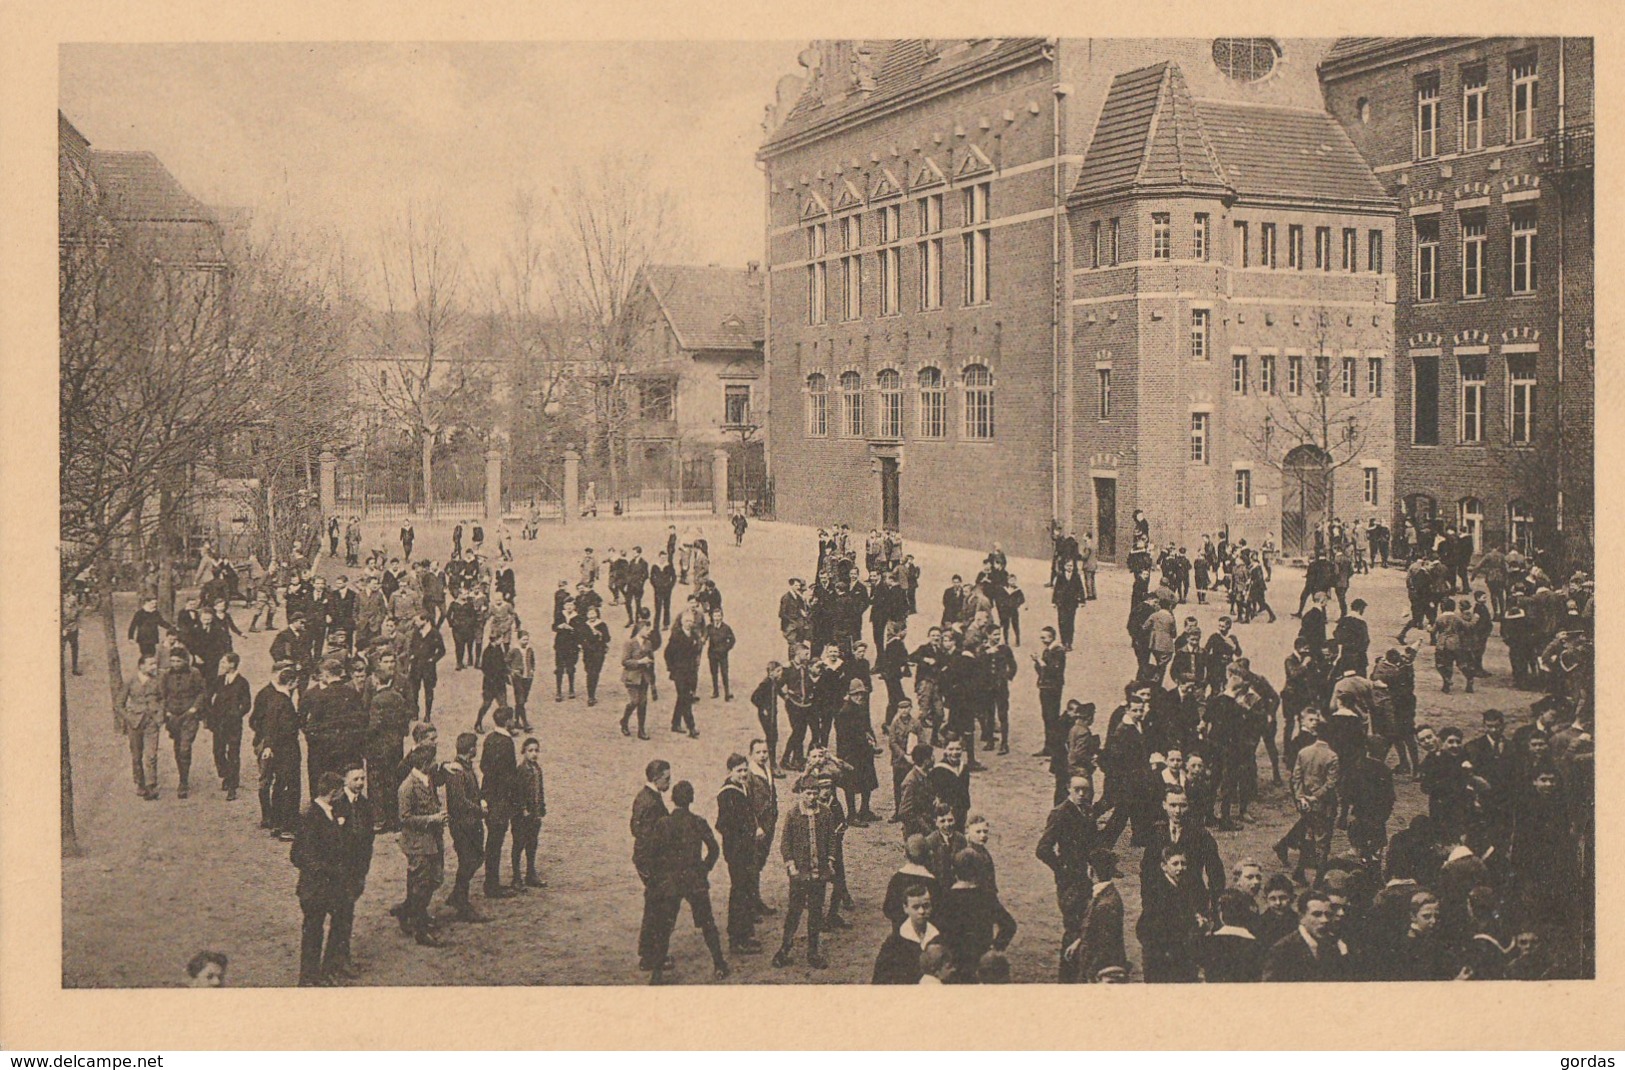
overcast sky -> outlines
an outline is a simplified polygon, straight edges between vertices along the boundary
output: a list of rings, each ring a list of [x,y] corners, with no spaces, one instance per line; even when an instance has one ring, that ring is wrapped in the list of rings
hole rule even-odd
[[[801,43],[710,42],[554,43],[65,45],[61,50],[60,107],[96,148],[153,150],[188,189],[208,204],[247,206],[260,220],[285,219],[294,229],[335,228],[362,257],[375,254],[380,217],[412,197],[438,198],[463,229],[476,267],[493,262],[515,188],[527,184],[545,193],[551,174],[608,156],[647,154],[675,200],[692,262],[738,265],[763,256],[763,180],[754,160],[763,112],[780,77],[795,72]]]

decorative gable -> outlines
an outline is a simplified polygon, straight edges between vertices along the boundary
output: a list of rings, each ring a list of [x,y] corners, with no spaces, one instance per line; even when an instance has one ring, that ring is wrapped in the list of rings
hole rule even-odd
[[[911,188],[916,190],[946,183],[946,178],[942,169],[928,156],[922,158],[922,163],[914,172]]]
[[[955,180],[961,180],[993,170],[993,164],[986,154],[976,145],[972,144],[966,146],[966,151],[954,171]]]
[[[834,208],[836,212],[861,207],[864,202],[863,194],[848,180],[842,177],[836,188],[836,197]]]
[[[899,196],[902,192],[901,186],[896,177],[889,168],[880,167],[873,183],[870,194],[870,202],[879,201]]]
[[[830,214],[830,208],[822,196],[816,191],[810,191],[808,199],[804,203],[801,214],[803,220],[811,219],[820,216],[826,216]]]

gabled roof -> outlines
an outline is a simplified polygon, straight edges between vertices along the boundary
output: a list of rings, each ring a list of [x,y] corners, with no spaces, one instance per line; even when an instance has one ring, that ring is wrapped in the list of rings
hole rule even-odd
[[[1337,39],[1320,61],[1319,70],[1323,79],[1374,64],[1390,63],[1422,54],[1461,46],[1482,39],[1466,37],[1345,37]]]
[[[756,271],[680,265],[651,265],[644,274],[654,299],[672,327],[680,347],[686,350],[756,350],[764,336],[761,276]]]
[[[90,149],[90,159],[103,195],[102,210],[112,218],[128,222],[188,222],[211,223],[216,222],[214,213],[184,188],[153,153],[145,151],[114,151]]]
[[[1116,76],[1107,94],[1071,200],[1072,204],[1125,195],[1188,192],[1285,202],[1391,208],[1393,203],[1341,126],[1326,112],[1293,107],[1192,98],[1178,64],[1163,62]]]
[[[1394,204],[1340,124],[1327,113],[1281,106],[1242,104],[1205,99],[1196,102],[1204,129],[1217,152],[1225,177],[1239,196],[1247,197],[1392,208]]]
[[[877,59],[872,89],[854,89],[843,93],[838,83],[844,82],[848,72],[825,71],[821,76],[832,84],[820,86],[818,77],[812,77],[780,127],[772,131],[764,145],[764,150],[822,123],[852,114],[938,82],[950,82],[957,73],[985,65],[997,65],[1002,61],[1039,48],[1045,41],[1044,37],[998,39],[970,39],[927,41],[922,39],[874,40],[863,42]]]
[[[1091,200],[1130,192],[1187,190],[1222,194],[1228,188],[1212,145],[1209,141],[1179,66],[1169,61],[1117,75],[1108,91],[1072,199]]]

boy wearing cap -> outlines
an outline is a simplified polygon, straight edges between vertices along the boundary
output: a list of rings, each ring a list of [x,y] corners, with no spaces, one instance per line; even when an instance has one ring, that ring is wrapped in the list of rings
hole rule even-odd
[[[824,903],[828,885],[833,876],[836,841],[833,817],[818,804],[818,788],[812,776],[803,776],[796,781],[797,807],[786,818],[781,835],[781,855],[785,862],[790,890],[781,945],[773,960],[773,966],[782,968],[790,964],[789,956],[804,911],[807,917],[809,965],[820,969],[827,966],[827,961],[818,949]]]

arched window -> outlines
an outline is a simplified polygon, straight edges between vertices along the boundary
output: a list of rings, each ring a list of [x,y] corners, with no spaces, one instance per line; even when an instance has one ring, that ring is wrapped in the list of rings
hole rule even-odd
[[[1527,501],[1518,500],[1508,504],[1508,519],[1507,536],[1509,548],[1515,548],[1527,555],[1533,555],[1535,544],[1535,517],[1533,508]]]
[[[1460,534],[1470,536],[1474,553],[1481,551],[1484,531],[1484,519],[1481,500],[1475,497],[1466,497],[1457,502],[1457,529]]]
[[[919,411],[919,437],[927,439],[941,439],[946,437],[946,395],[942,373],[937,367],[925,367],[917,374],[920,398]]]
[[[806,434],[812,437],[825,437],[828,433],[828,388],[826,375],[815,373],[807,377],[807,395]]]
[[[991,440],[994,435],[994,407],[993,384],[990,371],[984,365],[971,365],[963,371],[964,403],[964,438],[971,440]]]
[[[880,397],[879,424],[878,436],[883,439],[898,439],[902,438],[903,418],[903,399],[900,373],[894,369],[883,369],[877,377]]]
[[[864,433],[863,412],[862,375],[855,371],[849,371],[842,374],[839,379],[839,385],[841,404],[841,432],[845,437],[862,438]]]

